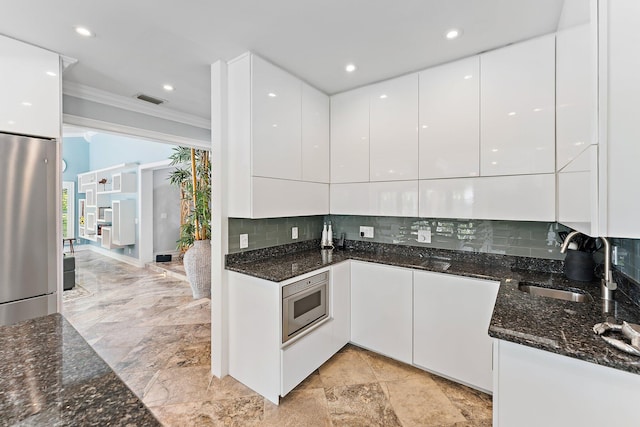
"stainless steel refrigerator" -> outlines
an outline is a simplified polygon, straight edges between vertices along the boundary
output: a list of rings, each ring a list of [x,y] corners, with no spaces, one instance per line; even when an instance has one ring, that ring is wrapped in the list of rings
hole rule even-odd
[[[0,133],[0,326],[56,312],[57,261],[62,262],[56,259],[56,191],[56,141],[50,140]]]

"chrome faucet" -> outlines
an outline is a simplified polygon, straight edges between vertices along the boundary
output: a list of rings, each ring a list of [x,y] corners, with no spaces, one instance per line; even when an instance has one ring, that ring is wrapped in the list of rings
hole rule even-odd
[[[613,300],[613,291],[617,289],[617,285],[613,278],[611,266],[611,247],[610,243],[608,239],[604,237],[600,237],[600,238],[604,244],[604,250],[605,254],[604,267],[603,277],[601,281],[601,295],[602,299],[607,300]]]
[[[604,244],[604,253],[605,257],[604,262],[604,268],[603,277],[601,281],[601,298],[606,301],[613,301],[613,291],[617,289],[617,285],[613,279],[611,267],[611,245],[607,238],[603,237],[599,237]],[[561,253],[565,253],[573,237],[581,233],[578,231],[573,231],[568,234],[563,243],[560,250]]]

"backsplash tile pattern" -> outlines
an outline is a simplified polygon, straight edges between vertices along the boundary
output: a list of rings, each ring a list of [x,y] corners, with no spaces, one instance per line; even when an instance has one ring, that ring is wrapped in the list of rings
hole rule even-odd
[[[229,253],[243,252],[258,249],[315,239],[320,239],[323,225],[323,216],[307,216],[305,217],[294,217],[255,219],[229,218]],[[240,249],[239,239],[241,234],[249,234],[249,244],[248,248]],[[298,227],[298,239],[295,240],[291,238],[291,227]]]
[[[335,242],[343,232],[349,240],[364,241],[455,250],[563,260],[565,255],[559,253],[560,245],[557,232],[569,229],[557,223],[508,221],[466,220],[337,215],[319,216],[255,219],[229,218],[229,252],[234,253],[315,239],[320,239],[324,221],[332,221]],[[418,230],[430,228],[432,233],[431,243],[418,242]],[[374,226],[374,239],[360,238],[359,227],[361,226]],[[239,246],[239,235],[249,233],[249,247],[241,250]],[[295,240],[291,239],[291,229],[295,225],[299,230],[299,238]]]
[[[346,239],[357,240],[454,250],[563,260],[565,255],[560,253],[560,241],[556,233],[568,230],[565,226],[555,223],[507,221],[469,220],[360,216],[332,215],[324,218],[332,222],[335,238],[339,237],[342,232],[346,233]],[[418,243],[418,232],[422,229],[431,229],[431,243]],[[374,239],[360,237],[359,226],[374,226]]]
[[[617,239],[613,239],[612,244],[617,247],[617,260],[613,259],[615,264],[617,262],[616,268],[631,278],[640,283],[640,239]]]

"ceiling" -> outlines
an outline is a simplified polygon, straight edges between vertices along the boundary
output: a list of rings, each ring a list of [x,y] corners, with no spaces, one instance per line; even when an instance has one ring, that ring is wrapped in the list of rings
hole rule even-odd
[[[210,117],[210,64],[218,60],[228,60],[250,50],[277,64],[328,94],[332,94],[554,31],[557,27],[563,0],[208,0],[108,0],[3,0],[0,33],[49,49],[79,60],[63,74],[63,83],[73,82],[129,98],[140,92],[168,100],[161,108],[205,118]],[[87,26],[95,33],[95,37],[82,38],[73,31],[77,25]],[[454,41],[445,40],[444,33],[450,28],[462,28],[463,35]],[[358,66],[357,71],[348,75],[343,67],[351,61]],[[175,90],[169,93],[161,89],[164,83],[174,84]]]

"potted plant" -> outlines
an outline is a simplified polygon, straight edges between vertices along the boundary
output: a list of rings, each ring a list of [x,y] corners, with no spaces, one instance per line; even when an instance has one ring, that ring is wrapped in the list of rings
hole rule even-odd
[[[183,261],[187,277],[191,285],[194,299],[210,297],[211,281],[211,252],[210,239],[211,231],[210,227],[211,215],[211,167],[208,151],[184,147],[176,147],[170,157],[171,165],[176,167],[169,177],[170,184],[180,187],[181,215],[180,237],[177,243],[177,248],[184,253]]]

